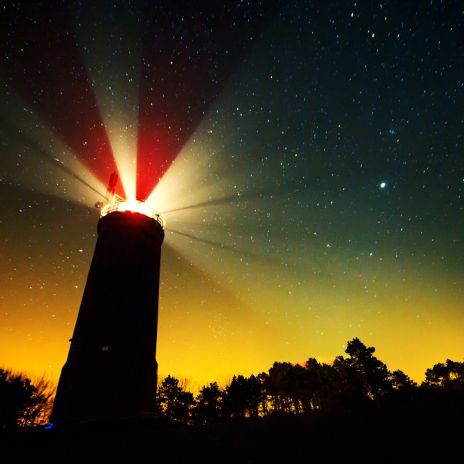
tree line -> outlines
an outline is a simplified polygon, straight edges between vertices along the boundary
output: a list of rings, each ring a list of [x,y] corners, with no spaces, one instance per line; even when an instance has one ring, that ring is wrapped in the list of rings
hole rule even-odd
[[[311,357],[303,365],[286,362],[275,362],[268,372],[249,376],[235,375],[226,386],[221,387],[215,382],[203,386],[196,395],[186,389],[178,378],[168,376],[161,381],[157,389],[156,408],[160,416],[173,423],[190,424],[206,424],[237,419],[262,417],[271,415],[334,414],[349,411],[363,411],[367,409],[380,409],[394,411],[411,409],[428,411],[434,408],[438,410],[449,409],[464,411],[464,362],[453,361],[449,359],[426,370],[424,381],[419,385],[400,370],[390,371],[385,364],[374,355],[375,348],[366,346],[357,337],[347,343],[345,355],[337,356],[332,363],[322,363]],[[1,429],[25,428],[46,424],[51,408],[54,391],[49,382],[42,379],[34,384],[25,375],[15,374],[8,370],[0,369],[0,425]]]
[[[464,407],[464,363],[450,360],[435,365],[426,371],[424,381],[420,386],[401,370],[389,371],[385,363],[374,356],[375,348],[364,345],[357,337],[347,343],[346,356],[337,356],[332,364],[322,363],[314,358],[309,358],[304,365],[276,361],[269,371],[247,377],[240,375],[234,376],[229,384],[222,388],[215,382],[203,386],[196,396],[184,389],[178,379],[168,375],[160,384],[157,393],[157,406],[160,413],[170,421],[179,423],[200,424],[251,417],[260,417],[278,414],[308,414],[323,413],[334,414],[342,412],[380,408],[394,410],[409,408],[427,410],[431,408]]]

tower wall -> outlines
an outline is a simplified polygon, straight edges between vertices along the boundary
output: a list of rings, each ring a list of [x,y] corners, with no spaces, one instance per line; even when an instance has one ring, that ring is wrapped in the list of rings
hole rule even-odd
[[[98,224],[98,237],[67,359],[61,373],[51,419],[55,422],[78,422],[101,419],[137,417],[151,415],[154,411],[157,375],[156,346],[161,245],[164,238],[163,228],[156,220],[138,213],[124,212],[113,212],[101,218]]]

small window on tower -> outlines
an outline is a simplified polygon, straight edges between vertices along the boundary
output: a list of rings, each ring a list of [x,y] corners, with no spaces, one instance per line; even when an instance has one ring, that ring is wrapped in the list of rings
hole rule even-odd
[[[109,351],[109,346],[102,346],[102,351]]]

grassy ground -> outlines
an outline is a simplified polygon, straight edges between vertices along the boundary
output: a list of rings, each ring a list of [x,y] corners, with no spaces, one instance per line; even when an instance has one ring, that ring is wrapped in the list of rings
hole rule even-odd
[[[411,414],[399,416],[385,413],[379,414],[352,414],[324,416],[287,416],[242,420],[205,426],[170,425],[160,421],[140,423],[96,424],[84,427],[15,433],[1,435],[3,462],[129,462],[204,463],[280,463],[306,462],[325,463],[329,462],[378,463],[442,463],[455,454],[460,455],[459,449],[463,434],[463,421],[460,416],[428,415]]]

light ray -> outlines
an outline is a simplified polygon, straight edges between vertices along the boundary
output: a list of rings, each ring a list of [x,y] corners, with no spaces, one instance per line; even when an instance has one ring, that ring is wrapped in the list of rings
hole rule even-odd
[[[96,98],[106,129],[125,195],[128,200],[135,200],[136,194],[138,108],[141,47],[140,13],[137,1],[130,6],[122,4],[108,15],[103,2],[92,2],[84,5],[70,7],[76,26],[76,36],[95,89]],[[88,17],[106,18],[98,23],[86,21]],[[114,55],[114,40],[118,40],[118,54]],[[106,59],[111,55],[111,60]]]
[[[5,143],[2,149],[0,168],[0,176],[3,182],[20,187],[65,199],[88,206],[104,198],[106,188],[88,169],[27,107],[24,102],[12,92],[8,92],[2,99],[9,115],[9,119],[14,121],[14,125],[6,120],[2,121],[2,137]]]

